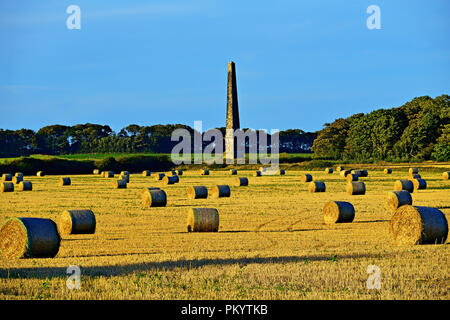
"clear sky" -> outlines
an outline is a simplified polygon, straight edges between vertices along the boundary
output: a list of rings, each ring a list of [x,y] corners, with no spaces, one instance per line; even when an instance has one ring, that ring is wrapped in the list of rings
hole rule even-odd
[[[324,123],[356,113],[399,106],[417,96],[450,94],[450,0],[368,1],[357,0],[253,1],[232,0],[148,1],[74,0],[36,1],[1,1],[0,5],[0,128],[16,129],[25,128],[38,129],[46,125],[57,124],[72,125],[86,122],[110,125],[116,131],[129,124],[146,125],[180,123],[192,126],[195,120],[203,120],[203,129],[225,126],[227,63],[232,60],[236,65],[241,126],[257,129],[279,129],[298,128],[308,131],[320,130]],[[81,8],[81,30],[68,30],[66,8],[73,3]],[[381,8],[381,29],[369,30],[366,25],[368,6],[375,4]]]

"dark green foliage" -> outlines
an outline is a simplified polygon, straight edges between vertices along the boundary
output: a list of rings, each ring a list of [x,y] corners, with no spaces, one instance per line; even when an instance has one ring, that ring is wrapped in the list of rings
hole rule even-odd
[[[350,126],[351,122],[363,116],[363,114],[357,114],[350,118],[346,119],[341,118],[336,120],[331,124],[327,123],[325,124],[325,128],[318,133],[318,137],[314,141],[312,150],[315,154],[315,156],[321,158],[340,159],[344,158],[344,152],[346,144],[346,140]]]
[[[290,130],[280,131],[279,136],[279,153],[286,152],[295,153],[310,152],[311,147],[313,143],[317,136],[316,133],[306,132],[302,130],[298,129],[288,129]]]
[[[448,124],[442,129],[441,134],[437,140],[432,153],[432,159],[436,161],[449,161],[450,159],[450,124]]]
[[[125,157],[116,158],[110,157],[100,160],[95,161],[95,167],[103,171],[111,171],[118,172],[122,171],[137,172],[142,172],[143,170],[160,171],[167,171],[173,167],[173,163],[169,159],[168,155],[154,155],[150,156],[139,155],[135,156]]]
[[[420,161],[432,159],[442,161],[450,161],[450,136],[448,127],[450,123],[450,97],[446,94],[433,99],[427,96],[416,98],[400,107],[391,109],[379,109],[367,114],[357,114],[346,119],[338,119],[331,124],[326,124],[324,129],[319,132],[312,148],[316,158],[339,159],[352,159],[360,161],[393,160],[409,160]]]
[[[167,155],[160,155],[148,156],[138,155],[140,156],[135,156],[118,158],[117,161],[120,171],[125,170],[132,172],[141,172],[148,169],[153,172],[154,171],[166,171],[170,169],[174,166]]]
[[[46,175],[77,174],[91,174],[95,167],[103,171],[111,171],[118,172],[126,170],[132,172],[140,172],[147,169],[154,171],[166,171],[173,167],[173,164],[166,155],[156,155],[154,156],[134,156],[115,159],[111,157],[96,161],[92,160],[69,160],[57,158],[43,159],[39,159],[27,157],[23,157],[0,164],[0,173],[15,172],[22,172],[26,175],[34,175],[39,171],[43,171]]]
[[[36,134],[36,143],[33,147],[38,150],[41,150],[45,152],[45,154],[61,154],[70,153],[71,150],[69,141],[70,131],[70,127],[58,125],[53,125],[41,128]]]
[[[76,160],[68,160],[55,158],[45,159],[38,159],[27,157],[22,157],[11,161],[0,164],[0,172],[21,172],[27,175],[35,175],[38,171],[42,171],[46,174],[78,174],[91,173],[94,168],[94,164],[93,161],[86,160],[82,161]]]
[[[368,162],[381,160],[396,161],[420,161],[432,159],[438,161],[450,161],[450,96],[442,95],[433,99],[427,96],[418,97],[398,108],[376,110],[367,114],[359,113],[345,119],[339,118],[317,133],[308,133],[298,129],[280,131],[280,152],[308,152],[312,150],[316,159]],[[36,153],[53,155],[83,153],[171,153],[173,147],[180,141],[171,141],[172,132],[176,129],[186,129],[191,135],[194,131],[191,127],[179,124],[168,125],[141,126],[132,124],[124,128],[117,134],[108,126],[87,123],[73,126],[54,125],[43,127],[37,132],[25,129],[12,131],[0,129],[0,157],[10,157],[28,155]],[[137,156],[134,160],[106,159],[94,164],[100,169],[116,171],[127,165],[132,166],[124,170],[135,170],[148,169],[148,164],[165,167],[167,159],[163,156],[159,159],[147,159]],[[303,157],[280,156],[280,162],[301,162],[307,160]],[[24,160],[21,165],[30,165]],[[225,128],[217,128],[224,133]],[[210,142],[204,142],[204,148]],[[43,166],[38,170],[46,170]]]
[[[101,171],[110,171],[117,172],[119,168],[119,164],[114,157],[108,157],[103,159],[95,161],[94,163],[96,168],[97,168]]]
[[[44,127],[36,132],[24,129],[14,131],[0,129],[0,157],[8,157],[27,156],[33,154],[60,155],[82,153],[171,153],[173,148],[179,141],[171,141],[172,132],[177,129],[185,129],[193,136],[194,130],[189,126],[178,124],[143,126],[132,124],[124,128],[117,134],[111,130],[110,126],[86,123],[73,126],[52,125]],[[280,131],[280,152],[309,152],[316,134],[297,130]],[[204,140],[203,144],[204,148],[212,142]],[[218,128],[223,133],[225,137],[225,128]],[[193,146],[193,138],[190,145]]]
[[[0,156],[6,157],[10,156],[25,155],[29,155],[31,151],[33,151],[37,143],[36,137],[34,131],[26,129],[16,130],[16,131],[0,129]]]

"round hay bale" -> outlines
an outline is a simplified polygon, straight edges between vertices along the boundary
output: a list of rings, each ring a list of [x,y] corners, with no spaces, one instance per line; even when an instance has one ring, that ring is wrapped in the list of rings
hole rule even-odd
[[[411,174],[409,177],[410,180],[417,179],[421,179],[421,175],[417,174]]]
[[[285,175],[285,170],[283,169],[278,169],[277,174],[280,175]]]
[[[345,223],[349,223],[353,221],[355,216],[355,210],[352,204],[348,202],[340,201],[328,201],[323,208],[324,224]]]
[[[4,182],[8,181],[12,181],[13,176],[11,174],[7,173],[6,173],[2,175],[2,177],[1,181]]]
[[[312,193],[317,192],[325,192],[326,188],[325,183],[320,181],[312,181],[309,183],[308,190],[308,191]]]
[[[348,174],[346,177],[346,181],[350,182],[353,181],[358,181],[359,177],[359,175],[357,174],[350,173],[352,174]]]
[[[258,177],[262,175],[261,172],[262,171],[255,171],[253,174],[254,177]]]
[[[39,177],[41,177],[45,176],[44,172],[42,171],[38,171],[36,175]]]
[[[248,178],[244,177],[237,177],[235,180],[235,186],[248,186]]]
[[[365,185],[364,182],[358,181],[350,181],[352,182],[347,182],[346,190],[349,195],[364,195],[366,191]]]
[[[361,171],[361,175],[359,176],[364,177],[368,177],[368,171],[366,169],[362,169]]]
[[[151,176],[151,172],[149,170],[145,170],[142,172],[142,176]]]
[[[115,189],[123,188],[127,188],[127,181],[125,179],[121,179],[119,180],[115,180],[113,183]]]
[[[158,187],[150,187],[142,189],[141,193],[142,197],[146,192],[154,190],[162,190]]]
[[[177,175],[179,176],[183,175],[183,170],[176,170]]]
[[[344,166],[337,166],[336,169],[337,172],[340,172],[344,170]]]
[[[217,232],[219,227],[219,213],[217,209],[213,208],[191,208],[188,210],[187,225],[187,232]]]
[[[124,175],[128,176],[131,174],[127,171],[122,171],[121,170],[120,175],[126,176]]]
[[[14,184],[18,184],[23,181],[23,176],[14,176],[12,179],[12,181]]]
[[[29,181],[23,181],[19,183],[19,190],[22,191],[32,191],[32,183]]]
[[[230,175],[237,175],[237,170],[235,169],[230,169],[229,172]]]
[[[164,173],[158,173],[156,174],[155,175],[155,180],[158,181],[163,179],[165,175]]]
[[[414,190],[420,190],[425,189],[427,188],[427,184],[425,180],[424,179],[416,178],[418,179],[413,179],[412,182],[414,186]]]
[[[445,243],[448,233],[448,223],[444,214],[439,210],[435,208],[407,205],[405,205],[398,208],[392,217],[390,224],[390,234],[394,244],[399,245],[433,244]]]
[[[0,251],[3,257],[7,259],[32,258],[52,258],[56,256],[59,250],[61,240],[55,222],[49,219],[33,218],[10,218],[0,227]]]
[[[208,196],[208,191],[206,187],[204,186],[192,186],[188,188],[187,193],[188,195],[188,199],[206,199]]]
[[[173,176],[167,176],[167,175],[163,177],[162,182],[164,185],[173,184],[177,183],[179,180],[177,179],[179,179],[177,175]]]
[[[384,171],[385,174],[392,174],[392,169],[390,168],[385,168]]]
[[[418,168],[409,168],[409,171],[408,171],[410,175],[414,174],[418,174],[419,172]]]
[[[349,174],[351,174],[351,171],[349,170],[344,170],[340,171],[340,176],[345,177]]]
[[[165,173],[167,177],[168,176],[177,176],[177,172],[175,171],[170,171]]]
[[[201,175],[209,175],[209,170],[205,169],[201,169],[200,172]]]
[[[12,182],[1,182],[0,187],[0,191],[3,192],[13,192],[14,190],[14,183]]]
[[[364,173],[363,172],[362,170],[351,170],[351,174],[355,174],[359,176],[357,177],[362,177]]]
[[[446,171],[448,172],[443,172],[443,179],[450,179],[450,171]]]
[[[98,169],[94,169],[93,172],[94,175],[96,175],[100,174],[100,170]]]
[[[229,186],[227,185],[217,185],[213,187],[212,190],[211,194],[213,198],[228,197],[230,197],[231,191]]]
[[[129,183],[130,180],[129,175],[122,175],[122,173],[119,177],[119,180],[123,180],[127,182],[125,183]]]
[[[153,207],[165,207],[167,203],[167,196],[164,190],[160,190],[160,189],[156,190],[153,188],[147,188],[142,192],[142,196],[143,206],[148,208]]]
[[[105,176],[105,172],[101,172],[100,175],[100,176],[104,178]]]
[[[58,225],[58,229],[61,235],[78,234],[94,234],[96,229],[96,219],[94,213],[90,210],[65,210],[60,214]]]
[[[405,190],[411,193],[413,193],[414,189],[414,187],[413,183],[409,180],[397,180],[394,184],[394,190],[396,191]]]
[[[407,205],[412,205],[412,199],[411,195],[408,191],[404,190],[399,190],[401,191],[392,191],[387,193],[387,196],[385,200],[385,207],[389,210],[393,212],[395,212],[400,206]]]
[[[70,177],[61,177],[59,180],[59,186],[64,186],[71,185],[71,181]]]
[[[23,181],[23,175],[24,176],[22,172],[16,172],[14,176],[17,177],[18,177],[22,178]]]
[[[308,174],[303,174],[300,178],[302,182],[306,183],[307,182],[311,182],[313,179],[312,175]]]
[[[105,173],[104,171],[104,177],[107,178],[114,178],[114,172],[110,171],[106,171]]]
[[[333,169],[331,168],[327,168],[323,171],[327,174],[332,174],[333,173]]]

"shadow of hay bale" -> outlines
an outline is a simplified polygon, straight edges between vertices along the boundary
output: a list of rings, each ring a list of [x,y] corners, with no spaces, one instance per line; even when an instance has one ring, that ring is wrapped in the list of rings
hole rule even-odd
[[[101,266],[81,267],[81,275],[94,277],[99,276],[116,276],[127,275],[139,272],[148,272],[154,270],[166,270],[181,269],[188,270],[208,266],[223,265],[262,264],[285,263],[302,263],[307,259],[310,261],[329,261],[330,256],[293,256],[271,257],[235,258],[200,259],[169,261],[142,263],[125,265],[111,266]],[[21,279],[60,277],[67,278],[66,267],[45,267],[43,268],[13,268],[0,270],[0,278]],[[353,259],[358,258],[370,258],[379,257],[379,254],[353,254],[338,256],[339,260]],[[143,253],[134,253],[138,255]]]

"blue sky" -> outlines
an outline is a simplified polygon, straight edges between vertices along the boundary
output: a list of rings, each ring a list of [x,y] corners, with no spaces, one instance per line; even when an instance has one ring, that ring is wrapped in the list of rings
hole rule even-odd
[[[86,122],[110,125],[116,131],[129,124],[146,125],[180,123],[192,126],[195,120],[203,120],[203,129],[225,126],[227,63],[233,59],[236,67],[241,126],[257,129],[279,129],[298,128],[308,131],[320,130],[324,123],[359,112],[399,106],[417,96],[450,94],[450,18],[450,0],[413,1],[362,1],[357,0],[341,1],[206,1],[90,1],[72,0],[36,1],[0,1],[0,128],[16,129],[25,128],[38,129],[46,125],[57,124],[73,125]],[[67,8],[71,3],[81,7],[81,30],[70,30],[66,28]],[[374,4],[381,8],[381,30],[370,30],[366,27],[367,7]]]

